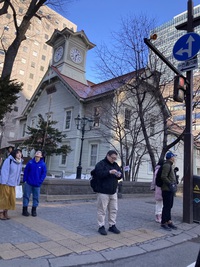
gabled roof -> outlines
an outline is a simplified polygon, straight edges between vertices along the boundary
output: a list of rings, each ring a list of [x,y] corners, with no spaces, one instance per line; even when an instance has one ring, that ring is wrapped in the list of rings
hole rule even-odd
[[[69,38],[69,36],[73,36],[75,37],[77,36],[81,38],[82,40],[86,45],[89,51],[91,49],[96,46],[95,45],[94,43],[90,42],[85,33],[83,30],[76,32],[73,31],[66,27],[62,30],[55,29],[51,37],[46,43],[51,46],[53,46],[54,45],[56,40],[61,36],[65,36],[65,37]]]
[[[51,67],[56,73],[60,79],[61,79],[70,86],[73,91],[81,98],[86,100],[87,99],[92,98],[97,96],[101,96],[108,93],[113,91],[122,86],[136,76],[136,72],[131,72],[129,73],[116,78],[111,79],[107,81],[97,84],[92,83],[88,81],[88,85],[83,84],[64,75],[60,73],[58,69],[56,67],[52,66]]]
[[[131,72],[115,78],[97,84],[87,81],[88,83],[87,85],[77,81],[64,75],[54,66],[50,66],[44,77],[24,110],[22,114],[21,118],[25,118],[32,108],[40,95],[43,91],[43,90],[47,88],[49,84],[51,85],[53,81],[58,81],[60,80],[69,91],[76,98],[80,101],[91,101],[89,100],[100,98],[112,93],[117,89],[119,89],[133,80],[138,76],[138,71]],[[144,73],[145,69],[140,69],[140,74]]]

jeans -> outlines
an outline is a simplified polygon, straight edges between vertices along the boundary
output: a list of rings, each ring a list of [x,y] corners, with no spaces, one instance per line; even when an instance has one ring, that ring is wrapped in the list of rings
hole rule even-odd
[[[32,205],[33,207],[37,207],[39,203],[40,189],[40,187],[38,187],[32,186],[26,183],[25,182],[23,189],[23,207],[28,207],[29,202],[31,193],[32,193],[32,203],[33,201]]]
[[[173,206],[174,197],[174,193],[170,191],[162,191],[163,203],[162,218],[162,222],[160,223],[164,224],[169,222],[170,220],[171,222],[171,210]]]

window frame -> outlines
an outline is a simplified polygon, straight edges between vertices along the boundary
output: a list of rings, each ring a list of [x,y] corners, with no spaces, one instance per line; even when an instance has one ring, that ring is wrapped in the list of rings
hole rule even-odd
[[[64,129],[62,130],[67,131],[71,130],[72,116],[72,109],[65,109],[64,124],[63,123]],[[69,127],[67,128],[66,129],[67,121],[67,112],[70,112],[71,115],[70,116],[69,123]]]

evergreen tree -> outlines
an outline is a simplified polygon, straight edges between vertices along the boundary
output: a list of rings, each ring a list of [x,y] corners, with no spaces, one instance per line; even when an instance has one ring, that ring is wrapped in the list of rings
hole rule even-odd
[[[22,144],[28,146],[29,149],[39,150],[44,152],[46,156],[50,156],[54,154],[58,155],[61,154],[67,154],[72,151],[71,150],[70,146],[66,145],[61,145],[64,138],[66,138],[66,135],[61,132],[57,129],[52,126],[58,123],[55,121],[49,120],[45,121],[42,115],[38,113],[38,119],[39,117],[38,123],[36,126],[36,128],[28,126],[27,129],[29,131],[25,132],[29,135],[29,138]]]
[[[19,83],[14,80],[9,80],[8,76],[7,78],[1,78],[0,81],[0,122],[1,124],[4,117],[7,112],[11,112],[13,108],[13,106],[18,98],[19,97],[18,94],[22,89],[22,83]]]

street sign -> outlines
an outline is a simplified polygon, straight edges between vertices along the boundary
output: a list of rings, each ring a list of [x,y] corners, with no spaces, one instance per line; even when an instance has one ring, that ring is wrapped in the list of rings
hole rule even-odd
[[[183,61],[188,60],[194,57],[198,52],[200,48],[200,36],[196,33],[191,32],[184,35],[180,38],[178,40],[175,44],[173,48],[173,57],[179,61]]]
[[[192,70],[197,68],[198,66],[198,59],[196,58],[192,58],[192,59],[185,61],[181,63],[179,63],[177,67],[179,71],[183,72]]]

